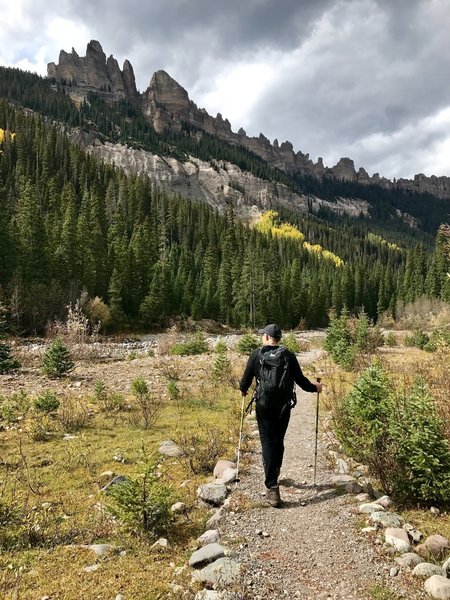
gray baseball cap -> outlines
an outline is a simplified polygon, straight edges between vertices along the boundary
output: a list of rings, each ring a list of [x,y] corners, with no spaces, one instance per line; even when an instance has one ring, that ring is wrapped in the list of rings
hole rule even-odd
[[[276,340],[280,340],[282,336],[282,332],[280,327],[276,324],[270,324],[265,327],[265,328],[258,330],[258,333],[262,334],[264,333]]]

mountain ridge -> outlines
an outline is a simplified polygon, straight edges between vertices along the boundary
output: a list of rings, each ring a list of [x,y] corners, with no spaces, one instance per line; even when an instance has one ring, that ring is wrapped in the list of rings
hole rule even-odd
[[[203,108],[199,109],[182,86],[165,71],[159,70],[154,73],[146,90],[141,94],[137,91],[133,68],[129,61],[125,59],[122,72],[112,54],[107,59],[100,43],[92,39],[87,46],[85,57],[80,57],[73,48],[71,54],[61,50],[58,64],[48,63],[48,77],[60,85],[66,86],[69,95],[80,102],[89,91],[95,91],[107,100],[115,101],[124,99],[140,107],[156,132],[171,131],[178,132],[188,127],[199,133],[205,132],[229,143],[241,146],[254,153],[273,167],[281,169],[289,174],[314,177],[320,179],[332,179],[363,184],[376,184],[388,189],[402,188],[414,192],[427,192],[439,198],[450,198],[450,177],[433,175],[428,177],[421,173],[415,175],[413,179],[402,178],[390,180],[375,173],[371,177],[362,166],[357,172],[352,158],[343,157],[332,167],[325,166],[321,157],[315,164],[308,155],[300,151],[295,152],[292,143],[286,140],[280,144],[276,138],[273,143],[261,133],[258,137],[249,137],[242,127],[237,133],[232,131],[230,122],[219,113],[214,118]]]

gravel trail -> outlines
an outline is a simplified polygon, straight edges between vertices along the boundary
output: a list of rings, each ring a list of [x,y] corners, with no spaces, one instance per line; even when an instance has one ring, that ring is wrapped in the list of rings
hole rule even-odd
[[[291,420],[285,440],[285,457],[280,479],[280,490],[284,503],[282,508],[276,509],[265,505],[262,463],[258,436],[254,441],[254,451],[247,459],[231,501],[231,507],[246,506],[251,508],[228,513],[221,530],[223,542],[236,550],[237,556],[243,567],[240,597],[247,599],[267,599],[287,598],[343,600],[397,600],[401,598],[416,600],[427,597],[421,589],[422,585],[408,574],[401,573],[395,577],[390,577],[390,569],[395,565],[394,561],[370,535],[360,531],[361,517],[355,510],[356,504],[352,496],[339,494],[331,484],[332,472],[328,471],[323,440],[319,442],[317,477],[317,486],[313,485],[316,396],[297,389],[298,405],[292,412]],[[255,431],[257,422],[250,420],[249,429]],[[301,355],[302,364],[308,361]]]

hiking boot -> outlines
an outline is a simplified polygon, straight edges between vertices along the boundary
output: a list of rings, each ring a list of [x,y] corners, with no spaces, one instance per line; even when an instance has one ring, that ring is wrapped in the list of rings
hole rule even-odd
[[[280,495],[279,486],[274,486],[276,487],[269,488],[267,489],[266,496],[267,501],[270,506],[275,507],[279,507],[281,504],[281,499]]]

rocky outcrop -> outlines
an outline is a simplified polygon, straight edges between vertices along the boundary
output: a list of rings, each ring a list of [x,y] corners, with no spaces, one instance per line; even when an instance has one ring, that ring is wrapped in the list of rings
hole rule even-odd
[[[352,216],[367,215],[369,206],[367,202],[356,200],[338,199],[334,202],[328,202],[322,199],[295,193],[285,185],[260,179],[231,163],[223,162],[212,164],[192,157],[184,163],[170,157],[162,157],[143,150],[139,150],[116,144],[107,143],[101,144],[88,135],[79,134],[74,139],[89,152],[112,164],[122,168],[127,172],[145,173],[158,185],[173,193],[178,193],[184,197],[206,202],[221,212],[226,211],[227,206],[232,205],[239,216],[252,221],[264,211],[282,205],[300,212],[317,212],[320,207],[342,214],[346,213]]]
[[[187,91],[163,70],[159,70],[153,74],[149,86],[143,96],[142,103],[144,114],[152,120],[156,130],[161,131],[170,127],[180,130],[182,121],[189,122],[189,104],[190,102]]]
[[[137,91],[132,65],[126,60],[121,71],[115,58],[111,56],[107,59],[99,42],[93,40],[88,44],[85,57],[80,57],[73,48],[71,54],[61,50],[58,64],[48,63],[48,75],[60,84],[67,83],[69,94],[75,99],[81,101],[89,90],[95,90],[105,98],[111,100],[126,99],[141,105],[143,111],[158,133],[166,130],[179,131],[186,126],[200,136],[203,132],[235,145],[242,146],[260,157],[270,165],[292,174],[321,178],[328,177],[339,180],[364,184],[376,184],[389,189],[401,187],[416,192],[427,192],[442,198],[450,198],[450,177],[427,177],[422,174],[416,175],[413,180],[401,179],[391,181],[374,172],[371,178],[363,167],[356,171],[353,160],[347,157],[341,158],[335,166],[325,167],[321,157],[315,164],[306,153],[299,151],[295,152],[291,142],[285,141],[281,143],[276,139],[272,143],[262,133],[256,137],[248,137],[244,129],[240,128],[237,133],[232,131],[230,122],[219,113],[214,117],[208,114],[205,109],[200,108],[190,99],[187,91],[165,71],[159,70],[154,73],[146,91],[140,96]]]
[[[423,174],[416,174],[412,180],[402,178],[397,180],[397,185],[408,190],[418,192],[427,192],[441,198],[450,198],[450,177],[444,176],[438,177],[433,175],[428,177]]]
[[[415,176],[413,180],[402,179],[392,181],[375,173],[370,177],[366,170],[362,167],[356,172],[353,159],[342,157],[334,167],[325,167],[320,156],[316,164],[305,154],[300,151],[295,152],[292,143],[287,141],[280,144],[276,138],[272,143],[262,133],[257,137],[249,137],[242,127],[236,133],[232,131],[230,122],[219,113],[213,118],[203,109],[199,109],[195,103],[190,99],[187,91],[164,71],[157,71],[153,76],[147,89],[143,96],[143,106],[144,112],[158,132],[170,129],[179,131],[184,123],[190,127],[217,137],[232,144],[242,146],[259,156],[270,165],[292,174],[313,176],[318,178],[329,177],[340,180],[365,184],[376,184],[390,189],[400,187],[420,192],[428,192],[439,197],[450,197],[450,177],[426,177],[421,174]]]
[[[232,131],[230,122],[219,113],[214,117],[210,116],[204,109],[199,109],[195,103],[189,99],[187,91],[164,71],[157,71],[153,76],[147,89],[144,93],[142,103],[144,113],[151,121],[155,129],[159,132],[169,129],[179,131],[184,124],[195,129],[217,137],[232,144],[242,146],[258,155],[273,166],[289,172],[300,172],[312,175],[317,173],[321,175],[324,171],[322,162],[317,164],[317,168],[308,156],[300,152],[295,153],[292,144],[287,141],[279,145],[276,139],[273,145],[262,133],[257,137],[248,137],[246,133],[242,128],[236,133]]]
[[[126,60],[121,71],[117,61],[112,55],[107,58],[99,42],[92,39],[87,46],[85,57],[80,57],[73,48],[71,54],[61,50],[58,63],[49,63],[47,69],[48,77],[54,79],[57,84],[67,84],[69,93],[76,97],[83,96],[89,91],[95,91],[100,93],[105,97],[112,100],[126,99],[133,102],[137,102],[139,96],[137,91],[133,69],[130,62]]]

